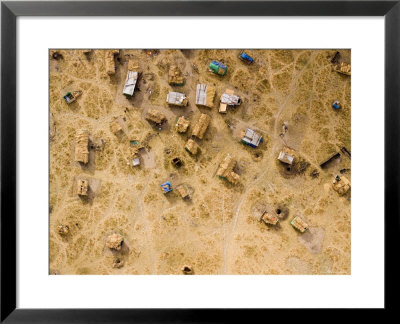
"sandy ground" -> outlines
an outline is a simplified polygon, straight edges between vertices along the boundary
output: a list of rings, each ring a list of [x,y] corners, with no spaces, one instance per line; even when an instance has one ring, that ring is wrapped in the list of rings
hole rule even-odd
[[[96,49],[88,57],[79,50],[61,50],[62,60],[50,60],[50,270],[50,274],[181,274],[182,265],[192,265],[195,274],[350,274],[351,265],[350,214],[350,196],[339,196],[332,188],[333,177],[345,168],[344,175],[350,180],[350,159],[339,150],[344,146],[351,151],[351,77],[333,72],[330,60],[336,50],[246,50],[257,61],[251,66],[238,60],[239,50],[162,50],[156,55],[148,55],[143,50],[121,50],[115,75],[109,76],[105,69],[105,51]],[[89,129],[91,141],[105,140],[104,150],[91,150],[87,167],[74,162],[74,138],[78,129]],[[197,140],[202,152],[194,158],[183,148],[201,112],[211,115],[212,121],[202,140]],[[122,93],[129,58],[137,59],[143,76],[138,85],[140,90],[129,100]],[[309,166],[303,173],[289,172],[276,158],[285,144],[291,147]],[[236,160],[240,181],[236,186],[214,176],[219,164],[228,152]],[[199,82],[217,86],[215,107],[211,109],[195,106],[195,87]],[[243,99],[241,107],[230,109],[225,116],[218,113],[219,97],[228,87]],[[242,145],[238,133],[249,126],[263,135],[264,142],[256,149]],[[257,209],[285,210],[279,226],[271,227],[258,221]],[[168,122],[161,131],[149,124],[143,117],[149,108],[159,109],[168,117]],[[129,142],[132,138],[146,143],[139,168],[130,165]],[[159,185],[169,179],[173,186],[183,183],[189,185],[191,201],[183,201],[176,190],[164,195]],[[186,94],[190,100],[187,107],[168,107],[165,101],[167,92],[173,89]],[[170,87],[167,81],[169,64],[177,64],[185,75],[185,86]],[[121,252],[113,252],[105,246],[107,236],[118,232],[126,239]],[[81,176],[89,179],[90,197],[84,200],[74,193],[75,180]],[[228,66],[228,74],[221,77],[208,72],[208,64],[212,59],[223,60]],[[185,115],[191,122],[188,133],[179,135],[173,128],[176,117]],[[309,223],[309,231],[301,235],[289,223],[297,215],[301,215]],[[62,99],[65,92],[82,89],[83,93],[76,102],[69,105]],[[110,123],[115,117],[122,121],[123,133],[117,137],[110,131]],[[341,153],[340,159],[323,169],[318,166],[337,151]],[[70,233],[63,237],[57,230],[58,225],[69,225]],[[185,164],[177,170],[170,162],[177,155]],[[343,107],[339,110],[332,109],[331,103],[338,99]],[[343,60],[350,61],[350,51],[340,50]],[[124,262],[122,268],[113,268],[113,262],[118,258]],[[288,130],[284,137],[280,137],[283,122],[287,122]],[[317,178],[310,176],[313,170],[320,172]]]

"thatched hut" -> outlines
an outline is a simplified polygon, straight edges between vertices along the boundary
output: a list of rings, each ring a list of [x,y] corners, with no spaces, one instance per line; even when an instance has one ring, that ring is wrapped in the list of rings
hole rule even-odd
[[[89,183],[87,179],[78,179],[77,181],[76,190],[76,194],[82,196],[87,196],[88,194]]]
[[[350,182],[346,177],[341,175],[342,176],[337,175],[333,181],[333,183],[332,185],[334,190],[340,195],[345,195],[350,190],[351,186]]]
[[[200,139],[202,139],[206,131],[211,120],[210,116],[209,116],[206,114],[201,114],[200,118],[199,119],[195,125],[193,130],[192,135],[197,137]]]
[[[300,216],[296,216],[291,222],[290,224],[296,229],[302,233],[303,233],[308,229],[308,225]]]
[[[166,116],[159,111],[155,109],[150,109],[147,113],[145,119],[146,117],[146,120],[153,122],[156,124],[161,124],[167,120]]]
[[[236,173],[233,170],[236,164],[236,163],[230,155],[231,154],[227,154],[227,155],[221,163],[218,169],[216,174],[219,178],[228,180],[230,182],[234,184],[238,183],[240,176]]]
[[[119,234],[115,233],[107,237],[106,245],[109,249],[117,251],[120,251],[122,247],[124,240],[124,238]]]
[[[108,75],[114,75],[115,73],[115,55],[119,54],[119,50],[113,49],[115,50],[106,50],[105,55],[105,63],[106,71]]]
[[[89,149],[88,151],[89,143],[89,132],[86,130],[78,130],[76,135],[75,138],[75,161],[87,164],[89,159]]]
[[[168,76],[168,82],[170,85],[177,86],[183,86],[185,82],[181,71],[177,66],[173,65],[171,67],[170,65]]]
[[[199,149],[199,147],[197,143],[192,139],[188,139],[188,140],[185,146],[186,152],[187,150],[190,154],[195,155],[198,153]]]
[[[187,130],[190,124],[190,121],[183,116],[180,116],[177,121],[175,125],[175,128],[177,132],[181,133],[185,133]]]

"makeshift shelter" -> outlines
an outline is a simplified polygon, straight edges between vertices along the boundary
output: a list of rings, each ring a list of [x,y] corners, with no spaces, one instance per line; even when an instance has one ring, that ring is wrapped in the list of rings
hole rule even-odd
[[[77,180],[77,184],[76,191],[77,195],[83,196],[87,196],[88,194],[88,188],[89,184],[87,179],[79,179]]]
[[[214,100],[216,92],[216,88],[212,86],[209,86],[205,84],[197,84],[196,91],[196,105],[199,105],[207,107],[212,108],[214,104]]]
[[[199,147],[197,143],[192,139],[189,139],[186,144],[185,146],[185,150],[192,154],[192,155],[196,155],[198,153]]]
[[[108,75],[114,75],[115,73],[116,68],[115,65],[115,55],[119,54],[119,50],[106,50],[105,55],[105,63],[106,71]]]
[[[350,182],[345,176],[341,176],[337,175],[333,181],[333,189],[340,195],[344,195],[350,190],[351,186]]]
[[[170,182],[168,182],[170,181],[166,182],[162,184],[161,183],[161,187],[164,192],[164,193],[168,193],[168,192],[172,191],[172,186]]]
[[[78,97],[82,95],[82,91],[78,90],[72,92],[69,92],[63,97],[67,103],[68,104],[70,104],[74,102]]]
[[[188,275],[193,275],[194,273],[194,271],[192,267],[188,265],[186,265],[181,268],[181,269],[183,273],[183,274]]]
[[[132,159],[132,165],[135,166],[139,166],[140,165],[140,161],[139,157],[136,157]]]
[[[229,106],[237,106],[241,104],[241,98],[233,94],[233,91],[228,91],[228,90],[223,94],[221,96],[221,100],[220,98],[221,103],[225,104]]]
[[[154,109],[150,109],[147,113],[145,119],[146,117],[146,120],[153,122],[157,124],[161,124],[167,120],[166,116],[159,111]]]
[[[69,226],[67,225],[58,225],[57,228],[58,233],[62,236],[65,236],[69,234]]]
[[[185,82],[184,83],[184,79],[182,73],[178,67],[174,65],[173,65],[169,67],[168,82],[170,85],[177,86],[183,86]]]
[[[343,62],[339,65],[337,65],[334,67],[334,71],[335,71],[342,74],[351,76],[351,65],[352,64]]]
[[[175,125],[177,132],[181,133],[185,133],[187,130],[190,124],[190,121],[188,120],[183,116],[182,116],[180,117],[179,117]]]
[[[258,146],[262,141],[262,136],[251,129],[249,127],[245,132],[245,133],[241,141],[245,144],[250,146],[254,148],[258,147]]]
[[[227,66],[224,64],[218,61],[214,60],[209,64],[209,68],[211,72],[215,73],[215,74],[223,76],[224,75],[227,73]]]
[[[279,154],[278,159],[279,160],[284,163],[291,165],[292,164],[294,160],[294,156],[290,155],[286,152],[285,151],[281,151]]]
[[[302,233],[303,233],[308,229],[308,225],[300,216],[296,216],[290,223],[294,228],[298,230]]]
[[[234,95],[234,91],[230,89],[228,89],[221,95],[220,102],[219,113],[227,113],[227,106],[236,106],[241,104],[241,100],[238,96]]]
[[[197,137],[200,139],[202,139],[206,130],[207,130],[209,124],[211,120],[210,116],[209,116],[206,114],[201,114],[200,118],[199,119],[195,125],[193,129],[192,135]]]
[[[239,56],[240,59],[245,62],[249,64],[253,63],[254,62],[253,58],[244,52],[242,52]]]
[[[137,82],[138,78],[138,72],[128,70],[126,79],[123,91],[123,94],[127,96],[133,96]]]
[[[227,154],[227,155],[221,163],[218,169],[216,174],[219,178],[228,180],[230,182],[234,184],[236,184],[239,180],[240,176],[233,171],[234,167],[235,167],[236,163],[230,155],[231,154]]]
[[[86,130],[78,130],[76,135],[75,138],[75,161],[87,164],[89,159],[89,152],[88,148],[89,144],[89,132]]]
[[[269,212],[265,211],[262,216],[261,219],[264,223],[272,225],[276,225],[278,222],[278,217]]]
[[[176,189],[182,198],[183,199],[189,199],[190,197],[186,186],[182,184],[178,186],[177,185]]]
[[[124,238],[119,234],[115,233],[107,237],[106,245],[108,248],[113,250],[120,251],[124,242]]]
[[[176,92],[169,92],[167,95],[167,97],[166,101],[169,105],[182,106],[186,106],[188,105],[188,101],[186,95],[182,93]]]

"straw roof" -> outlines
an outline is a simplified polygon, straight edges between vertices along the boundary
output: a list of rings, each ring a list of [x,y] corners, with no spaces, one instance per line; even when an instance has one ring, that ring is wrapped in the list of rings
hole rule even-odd
[[[291,222],[291,225],[302,233],[306,231],[308,227],[308,225],[300,216],[296,216]]]
[[[221,163],[217,171],[216,175],[223,178],[227,179],[230,182],[234,184],[238,183],[240,176],[233,171],[234,166],[235,167],[236,163],[230,155],[231,154],[227,154],[227,155]]]
[[[202,139],[204,135],[211,120],[210,116],[209,116],[206,114],[201,114],[200,118],[199,119],[195,125],[193,130],[192,134],[200,139]]]
[[[340,176],[338,181],[336,178],[333,182],[333,189],[341,195],[343,195],[347,193],[350,190],[351,186],[350,181],[344,176]]]
[[[190,124],[190,121],[183,116],[180,116],[175,125],[177,132],[181,133],[185,133],[187,130]]]
[[[76,193],[79,195],[83,196],[87,196],[88,188],[88,186],[89,184],[87,179],[78,179],[77,182]]]
[[[166,116],[159,111],[155,109],[150,109],[147,113],[145,118],[148,120],[158,124],[160,124],[166,120]]]
[[[114,120],[114,121],[110,123],[110,129],[112,132],[112,133],[116,134],[121,131],[122,131],[122,127],[120,123],[116,120]]]
[[[189,194],[185,185],[180,185],[176,187],[176,189],[179,193],[183,199],[188,198],[189,196]]]
[[[89,155],[88,144],[89,146],[89,132],[86,130],[78,130],[76,135],[75,138],[75,161],[80,162],[86,164],[88,163]]]
[[[185,147],[186,150],[193,155],[196,155],[198,153],[199,147],[197,143],[192,139],[189,139],[186,144]]]
[[[128,71],[137,71],[139,67],[139,65],[137,61],[135,60],[129,60],[128,63]]]
[[[171,85],[183,85],[184,83],[184,79],[182,73],[178,67],[174,65],[173,65],[169,67],[168,82]]]
[[[106,71],[108,75],[112,75],[115,74],[115,63],[114,56],[115,54],[119,54],[119,50],[107,50],[105,53],[105,61]]]

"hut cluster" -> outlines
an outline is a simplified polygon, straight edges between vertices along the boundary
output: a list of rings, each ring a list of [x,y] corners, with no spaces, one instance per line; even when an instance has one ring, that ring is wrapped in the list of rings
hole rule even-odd
[[[191,134],[185,143],[184,149],[191,155],[195,156],[201,152],[201,141],[204,137],[211,122],[211,117],[205,113],[201,113],[197,120],[193,123]],[[89,132],[84,129],[76,131],[74,151],[74,160],[84,166],[89,163],[89,151],[90,143]],[[240,181],[236,160],[228,153],[220,163],[216,172],[217,177],[235,185]],[[196,105],[210,109],[215,107],[216,89],[214,85],[200,83],[196,85],[195,101]],[[138,62],[129,59],[127,73],[123,90],[123,94],[128,97],[132,97],[138,88],[138,82],[141,75]],[[219,97],[219,103],[218,112],[222,114],[228,113],[228,109],[242,105],[242,99],[231,89],[226,89]],[[258,132],[248,127],[241,133],[241,143],[256,149],[263,141],[263,136]],[[176,91],[168,91],[166,101],[169,106],[180,107],[188,106],[189,100],[186,94]],[[297,162],[298,156],[294,150],[286,146],[278,153],[277,160],[289,168]],[[175,65],[170,65],[168,72],[168,84],[172,86],[182,86],[186,83],[182,71]],[[151,108],[146,111],[145,119],[161,130],[161,126],[167,121],[167,117],[159,110]],[[350,182],[346,177],[337,175],[332,182],[333,189],[340,195],[346,195],[350,190]],[[140,166],[140,152],[144,146],[137,140],[131,140],[129,151],[132,167]],[[113,233],[107,237],[105,246],[114,252],[120,252],[125,240],[119,233]],[[115,56],[119,54],[119,50],[106,50],[105,55],[105,68],[108,75],[115,75]],[[82,198],[87,197],[90,191],[89,178],[78,178],[75,185],[75,193]],[[174,128],[177,133],[184,134],[188,132],[191,122],[188,118],[182,115],[175,120]],[[275,212],[264,210],[259,220],[270,226],[275,226],[279,224],[279,215]],[[209,65],[209,71],[221,77],[227,74],[228,67],[224,63],[214,60]],[[122,117],[118,117],[111,121],[109,126],[112,133],[118,135],[123,133],[124,129]],[[301,216],[295,216],[290,223],[293,227],[303,234],[309,226]],[[334,66],[333,70],[342,74],[351,75],[351,64],[343,63]],[[184,184],[179,184],[175,189],[183,199],[190,199],[190,189]],[[79,90],[66,93],[64,99],[69,104],[75,102],[83,93]],[[160,185],[163,192],[167,194],[173,190],[171,182],[167,181]],[[240,59],[250,65],[255,60],[245,53],[240,53]],[[69,234],[69,228],[65,225],[58,225],[58,233],[64,236]],[[176,167],[180,167],[184,163],[176,156],[171,162]],[[192,266],[184,266],[181,271],[185,274],[193,274]],[[113,267],[118,268],[123,267],[123,261],[118,258],[114,262]],[[329,159],[326,163],[334,159],[336,155]],[[284,125],[284,133],[288,127]],[[337,57],[333,63],[337,63]],[[320,164],[322,169],[324,164]],[[85,54],[89,55],[90,51]],[[349,152],[345,149],[349,156]]]

